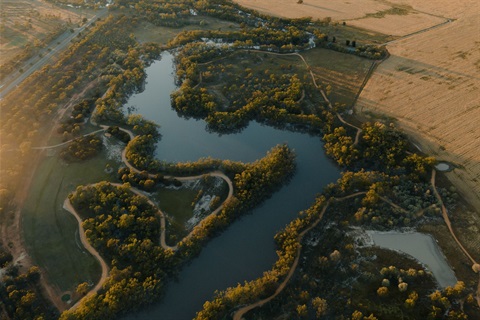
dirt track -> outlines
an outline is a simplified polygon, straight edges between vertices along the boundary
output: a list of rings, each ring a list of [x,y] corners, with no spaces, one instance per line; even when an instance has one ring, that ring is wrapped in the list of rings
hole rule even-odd
[[[83,300],[89,296],[98,292],[102,288],[104,281],[108,278],[109,267],[105,261],[95,249],[90,244],[86,238],[81,219],[68,198],[64,201],[64,209],[70,212],[76,218],[79,225],[79,232],[81,241],[87,251],[89,251],[100,263],[102,271],[101,277],[98,283],[81,299],[74,304],[71,309],[77,308]],[[209,173],[200,175],[183,177],[169,176],[164,177],[168,179],[175,179],[181,181],[186,181],[199,179],[205,176],[214,176],[222,178],[227,182],[229,189],[227,197],[223,203],[209,215],[216,215],[222,210],[226,202],[232,198],[233,194],[233,183],[230,178],[220,171],[214,171]],[[177,251],[179,246],[170,246],[166,244],[166,224],[165,215],[158,207],[157,209],[157,214],[159,215],[161,224],[160,243],[163,249]],[[122,155],[122,159],[126,166],[137,173],[141,171],[131,165],[127,160],[125,155],[126,149],[124,148]],[[142,191],[135,188],[129,188],[133,193],[145,197],[150,205],[157,207]],[[134,139],[134,134],[130,131],[122,128],[119,129],[129,134],[130,138]],[[69,141],[58,145],[45,147],[42,148],[54,148],[68,143],[72,141]],[[102,129],[86,135],[90,135],[105,130],[107,126],[102,126]],[[181,241],[189,238],[193,235],[194,229],[185,237]],[[122,184],[116,183],[112,183],[112,185],[121,186]]]
[[[301,245],[301,241],[305,234],[315,227],[322,219],[332,199],[336,201],[341,201],[360,195],[367,193],[365,192],[357,192],[357,193],[341,198],[331,198],[326,204],[322,210],[317,220],[308,228],[298,235],[297,240],[300,245],[298,247],[296,257],[289,272],[284,280],[277,289],[274,294],[264,299],[250,305],[245,306],[236,311],[233,318],[235,320],[241,320],[243,315],[252,310],[263,305],[276,297],[285,287],[295,272],[300,256],[302,246]],[[437,191],[435,185],[436,170],[432,168],[431,184],[435,194],[442,207],[442,214],[445,222],[452,236],[455,240],[460,248],[473,264],[477,264],[477,263],[462,245],[455,235],[450,222],[447,211],[440,196]],[[397,205],[387,198],[383,197],[379,197],[380,199],[394,208],[401,211],[406,211],[406,210]],[[477,302],[480,308],[480,277],[479,280],[476,297]]]
[[[337,198],[332,198],[329,200],[327,202],[320,213],[319,217],[313,224],[298,235],[297,240],[299,244],[297,248],[296,257],[289,272],[284,280],[276,290],[274,294],[268,297],[253,304],[243,307],[235,312],[233,320],[241,320],[243,315],[251,310],[262,306],[273,299],[279,294],[281,293],[293,275],[297,267],[302,247],[301,241],[305,235],[311,230],[317,226],[319,222],[323,219],[324,214],[329,206],[332,200],[340,201],[360,195],[365,194],[365,192],[358,192],[351,195],[344,197],[336,199]]]
[[[99,281],[96,286],[89,291],[85,296],[85,297],[81,299],[70,308],[75,309],[80,303],[83,299],[97,292],[101,289],[104,282],[107,278],[109,270],[108,266],[104,260],[96,250],[91,246],[86,237],[84,229],[82,225],[82,221],[80,217],[76,211],[73,207],[69,199],[65,199],[63,208],[72,214],[76,219],[78,223],[79,227],[79,231],[80,239],[82,243],[86,250],[94,256],[99,262],[102,270],[101,277]]]

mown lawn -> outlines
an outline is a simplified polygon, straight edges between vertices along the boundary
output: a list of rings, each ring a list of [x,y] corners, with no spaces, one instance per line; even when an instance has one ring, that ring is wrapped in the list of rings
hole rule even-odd
[[[114,169],[119,166],[112,161],[107,161],[105,150],[94,158],[86,161],[67,165],[57,156],[62,148],[57,148],[53,156],[45,157],[38,168],[22,212],[22,219],[24,237],[29,253],[36,264],[42,266],[46,272],[50,281],[62,291],[74,290],[76,285],[82,282],[96,282],[100,275],[100,266],[94,258],[86,252],[80,242],[77,223],[75,219],[70,213],[63,209],[63,203],[69,193],[75,190],[78,185],[98,182],[102,180],[111,180],[112,176],[105,173],[104,168],[108,162]],[[46,153],[53,151],[42,151]]]

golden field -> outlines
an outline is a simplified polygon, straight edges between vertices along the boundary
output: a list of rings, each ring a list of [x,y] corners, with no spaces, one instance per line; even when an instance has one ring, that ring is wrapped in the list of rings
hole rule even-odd
[[[480,13],[463,17],[439,28],[397,41],[388,45],[391,56],[378,67],[365,87],[356,106],[357,111],[366,111],[385,114],[397,119],[399,125],[417,139],[422,151],[434,155],[439,159],[449,161],[459,167],[447,175],[478,210],[480,206],[480,42],[479,34],[480,26]]]
[[[357,103],[356,112],[364,116],[370,112],[387,115],[398,120],[398,125],[412,137],[424,152],[453,163],[458,168],[446,174],[478,212],[480,209],[480,8],[480,3],[475,0],[448,1],[444,0],[392,0],[388,1],[378,0],[343,1],[305,0],[299,5],[297,1],[249,0],[237,0],[241,5],[274,15],[293,18],[309,16],[318,19],[330,17],[334,20],[378,32],[404,37],[386,45],[391,55],[387,60],[380,64],[366,85]]]

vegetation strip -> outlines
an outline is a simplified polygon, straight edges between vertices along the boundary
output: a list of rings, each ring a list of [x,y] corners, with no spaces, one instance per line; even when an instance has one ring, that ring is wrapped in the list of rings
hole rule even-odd
[[[329,199],[326,204],[321,211],[318,219],[309,227],[299,234],[297,240],[299,244],[296,253],[296,257],[291,267],[289,272],[284,280],[276,290],[274,294],[269,297],[259,301],[253,304],[243,307],[235,312],[233,319],[236,320],[241,320],[243,315],[253,309],[261,306],[273,299],[279,294],[280,294],[287,284],[294,273],[297,267],[302,247],[301,241],[305,234],[317,226],[322,219],[329,205],[332,200],[338,201],[342,201],[359,195],[366,194],[366,192],[358,192],[351,195],[343,197],[338,199],[333,197]]]

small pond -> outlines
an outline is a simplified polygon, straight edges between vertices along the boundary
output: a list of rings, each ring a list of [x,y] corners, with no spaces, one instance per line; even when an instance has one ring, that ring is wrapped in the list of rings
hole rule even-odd
[[[375,245],[388,249],[400,251],[410,255],[427,267],[432,273],[441,288],[455,285],[457,280],[453,271],[447,262],[444,256],[436,242],[432,236],[426,234],[415,232],[402,233],[400,232],[388,232],[366,231],[367,233],[372,239]]]

